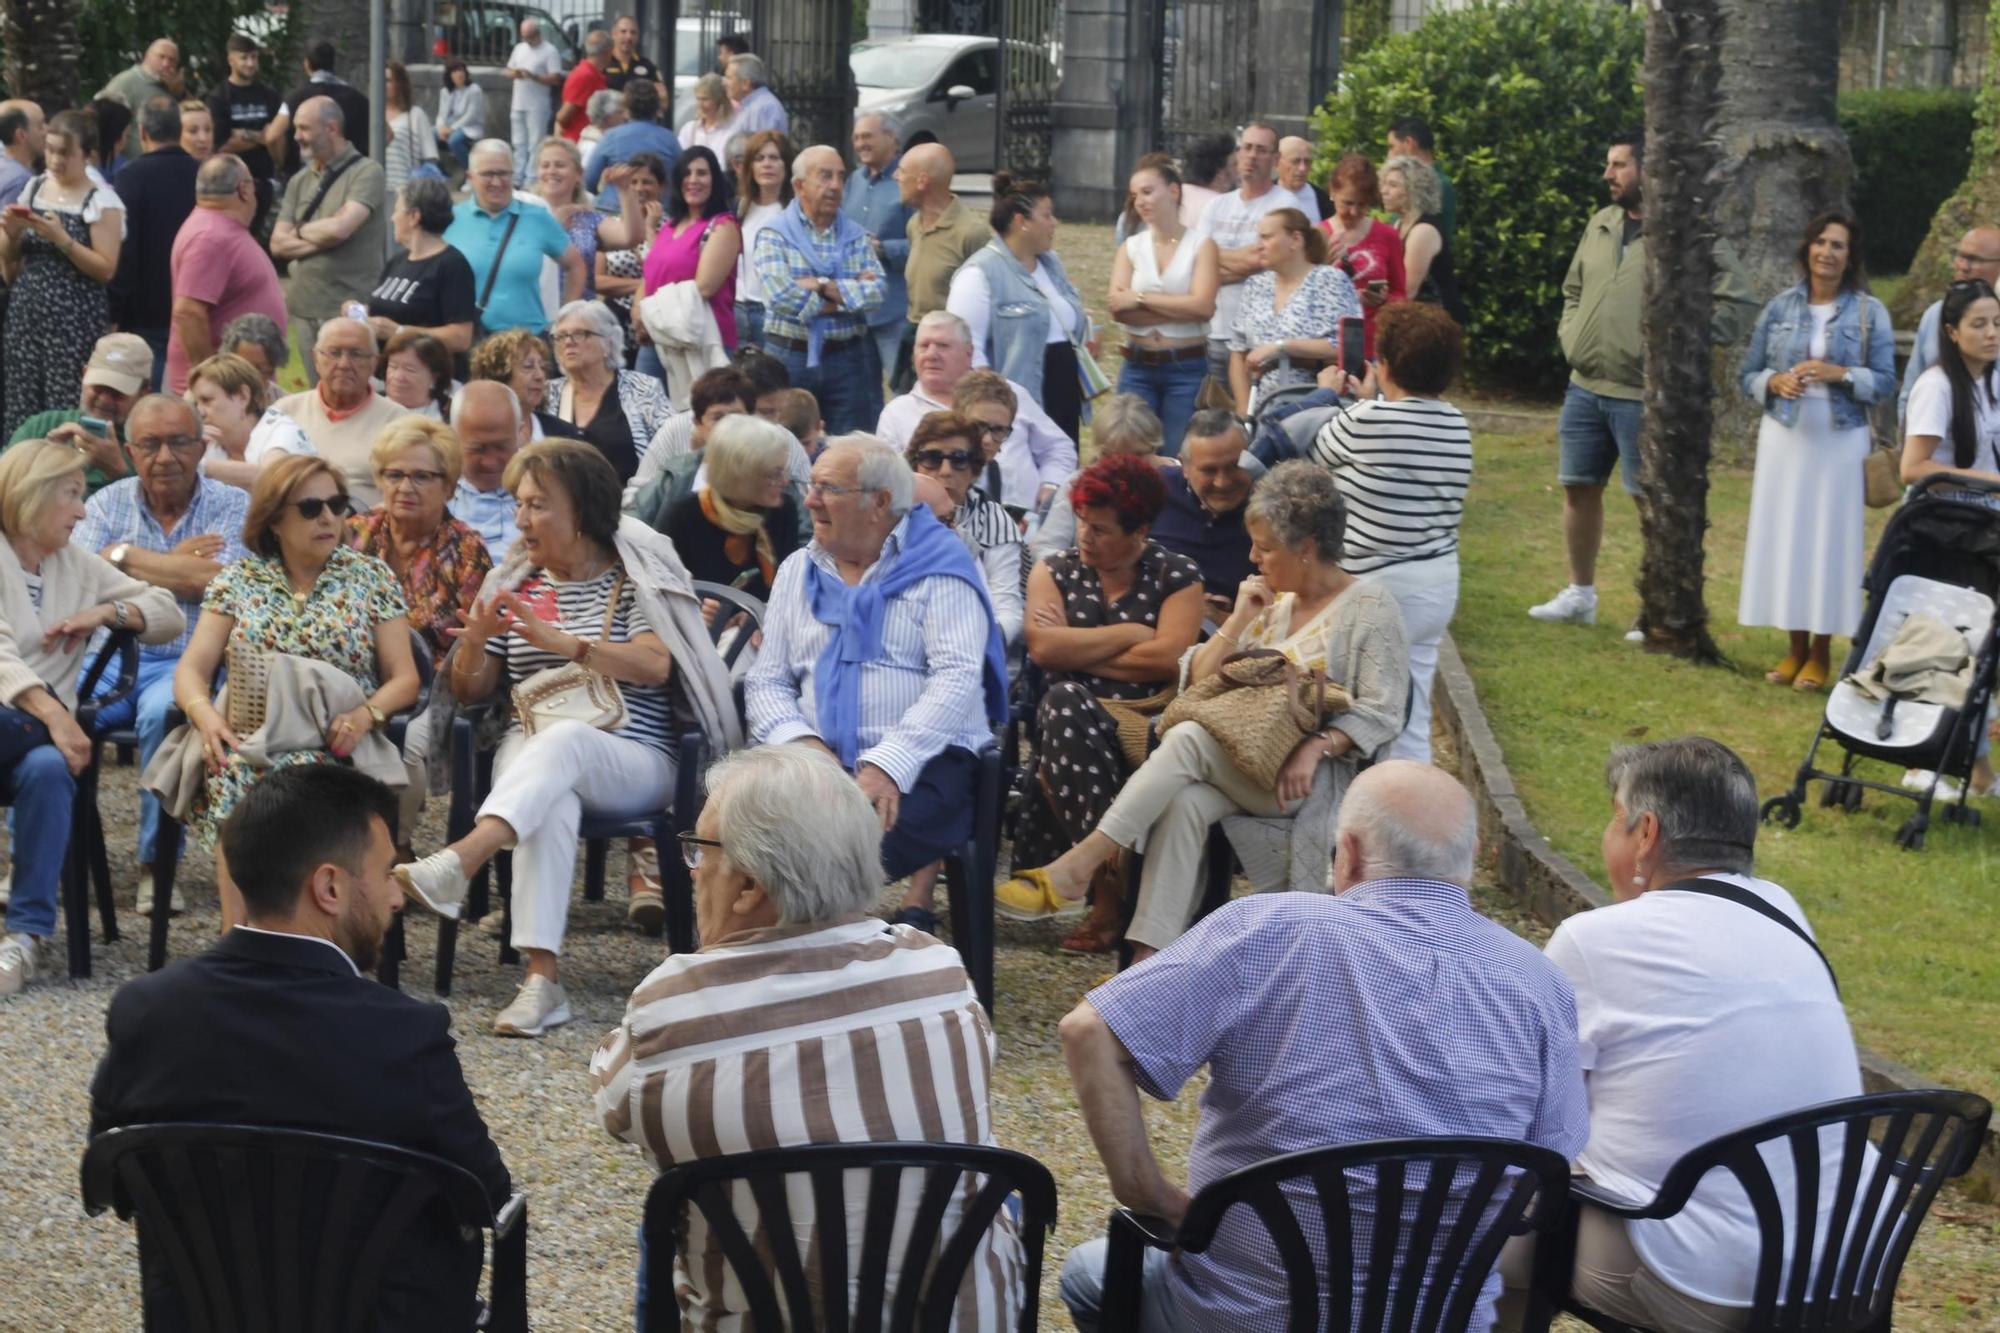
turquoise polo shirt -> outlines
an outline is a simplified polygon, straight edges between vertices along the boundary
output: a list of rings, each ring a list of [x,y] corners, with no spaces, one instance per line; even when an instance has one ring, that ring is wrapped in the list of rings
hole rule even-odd
[[[481,335],[522,327],[541,334],[550,324],[540,291],[544,259],[560,260],[571,244],[568,233],[548,208],[516,198],[499,214],[487,214],[470,198],[454,207],[454,220],[444,234],[445,241],[465,256],[473,272],[475,300],[486,293],[495,258],[512,217],[520,218],[501,258],[499,270],[478,321]]]

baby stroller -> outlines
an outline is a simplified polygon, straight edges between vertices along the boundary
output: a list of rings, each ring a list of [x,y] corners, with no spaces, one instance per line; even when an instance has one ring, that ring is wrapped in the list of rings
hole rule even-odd
[[[1978,825],[1980,812],[1967,806],[1971,771],[1995,685],[1996,599],[2000,599],[2000,483],[1936,474],[1918,483],[1885,528],[1865,581],[1868,604],[1845,666],[1829,691],[1824,716],[1790,790],[1763,803],[1761,817],[1789,829],[1798,826],[1809,781],[1826,782],[1820,805],[1859,809],[1865,788],[1915,800],[1918,810],[1899,828],[1897,844],[1909,850],[1921,850],[1941,777],[1949,776],[1961,783],[1961,796],[1941,813],[1946,822]],[[1895,698],[1878,701],[1846,681],[1883,653],[1908,617],[1921,611],[1964,633],[1973,661],[1972,679],[1962,708]],[[1935,773],[1929,786],[1918,792],[1855,774],[1856,761],[1865,757]],[[1844,755],[1838,773],[1816,768],[1815,757],[1822,740],[1839,745]]]
[[[1324,425],[1349,404],[1334,391],[1311,384],[1287,386],[1273,391],[1260,403],[1256,415],[1250,421],[1251,453],[1267,468],[1292,459],[1310,457],[1312,442]]]

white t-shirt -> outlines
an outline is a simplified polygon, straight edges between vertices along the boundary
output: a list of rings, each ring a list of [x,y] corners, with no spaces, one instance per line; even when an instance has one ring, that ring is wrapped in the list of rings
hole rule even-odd
[[[775,203],[757,204],[748,209],[741,221],[741,249],[739,254],[736,299],[762,304],[766,299],[765,288],[755,266],[754,259],[757,238],[766,227],[776,222],[783,213],[783,206]]]
[[[1213,239],[1220,251],[1240,249],[1254,243],[1257,238],[1257,224],[1265,214],[1276,209],[1298,207],[1298,200],[1290,191],[1274,184],[1254,200],[1246,200],[1240,189],[1219,195],[1205,207],[1197,231]],[[1215,311],[1209,323],[1210,339],[1225,339],[1234,327],[1243,283],[1222,282],[1218,288]]]
[[[1911,388],[1905,413],[1904,428],[1906,436],[1929,436],[1938,439],[1931,456],[1935,462],[1956,467],[1951,431],[1953,404],[1950,382],[1943,367],[1934,365],[1922,373]],[[1974,385],[1975,434],[1978,448],[1970,468],[1985,471],[2000,471],[2000,405]]]
[[[991,290],[983,270],[970,264],[962,264],[953,275],[948,291],[947,310],[965,320],[972,334],[973,363],[976,369],[990,365],[986,351],[992,316]],[[1077,309],[1057,288],[1046,265],[1038,264],[1031,276],[1036,286],[1049,301],[1050,312],[1044,344],[1065,343],[1077,321]]]
[[[1575,988],[1582,1059],[1591,1109],[1591,1137],[1575,1168],[1610,1191],[1636,1201],[1651,1200],[1672,1164],[1686,1152],[1733,1128],[1862,1092],[1854,1038],[1827,970],[1813,950],[1787,930],[1740,904],[1694,893],[1654,890],[1634,900],[1573,915],[1558,926],[1545,952]],[[1709,1174],[1675,1218],[1627,1224],[1635,1250],[1655,1273],[1682,1293],[1718,1305],[1747,1307],[1753,1295],[1759,1232],[1749,1201],[1732,1174]],[[1798,903],[1776,884],[1746,876],[1711,877],[1750,890],[1809,930]],[[1842,1145],[1832,1136],[1823,1149],[1821,1236]],[[1781,1200],[1794,1196],[1789,1150],[1764,1154]]]
[[[533,76],[545,76],[563,73],[562,57],[554,44],[545,39],[534,46],[518,41],[510,56],[505,68],[523,70],[530,76],[512,81],[512,107],[518,111],[531,112],[544,120],[552,115],[555,89],[536,80]]]
[[[242,461],[260,466],[269,455],[280,454],[316,455],[316,451],[302,427],[291,417],[273,407],[266,411],[249,436]],[[228,455],[219,445],[211,441],[204,454],[204,464],[211,461],[228,461]]]

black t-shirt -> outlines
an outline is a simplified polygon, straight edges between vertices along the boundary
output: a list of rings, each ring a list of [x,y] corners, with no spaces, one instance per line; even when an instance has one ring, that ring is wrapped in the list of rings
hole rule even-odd
[[[386,317],[399,324],[428,328],[475,320],[476,314],[475,278],[468,260],[455,248],[447,245],[441,252],[424,259],[411,259],[407,254],[388,263],[368,300],[369,315]]]
[[[261,136],[278,112],[281,100],[277,90],[258,81],[242,87],[226,81],[206,99],[215,123],[215,145],[218,152],[232,135],[239,132]],[[255,179],[264,180],[273,178],[275,167],[269,151],[261,144],[238,155]]]
[[[623,92],[629,79],[635,78],[659,82],[661,78],[658,66],[642,55],[637,55],[629,66],[619,64],[615,56],[604,71],[607,85],[611,90]]]
[[[295,127],[299,108],[313,97],[324,96],[332,98],[341,108],[344,116],[343,135],[362,156],[369,155],[369,105],[366,95],[351,85],[336,79],[324,81],[308,81],[291,90],[284,98],[284,105]],[[288,136],[286,152],[286,172],[295,172],[300,168],[301,162],[295,137]]]

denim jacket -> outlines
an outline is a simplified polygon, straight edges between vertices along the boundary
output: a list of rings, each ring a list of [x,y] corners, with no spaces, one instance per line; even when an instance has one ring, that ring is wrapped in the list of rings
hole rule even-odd
[[[1849,368],[1849,382],[1828,384],[1833,427],[1845,430],[1866,424],[1868,405],[1894,399],[1897,383],[1894,366],[1894,332],[1888,312],[1880,301],[1861,292],[1845,291],[1839,296],[1827,336],[1826,361]],[[1788,427],[1797,423],[1800,400],[1783,398],[1769,391],[1769,379],[1808,358],[1813,327],[1807,285],[1803,282],[1772,299],[1761,311],[1741,366],[1738,382],[1745,394],[1762,405],[1767,414]],[[1860,347],[1862,302],[1866,302],[1868,347]]]
[[[1026,387],[1039,403],[1043,398],[1042,381],[1051,307],[1048,298],[1004,243],[997,238],[964,261],[982,271],[989,288],[992,316],[989,327],[987,357],[990,366],[1015,383]],[[1076,314],[1076,325],[1067,331],[1071,342],[1080,345],[1089,338],[1088,310],[1053,251],[1038,255],[1037,264],[1045,267],[1056,289],[1070,302]]]

